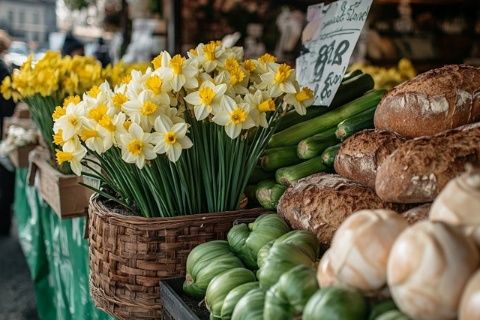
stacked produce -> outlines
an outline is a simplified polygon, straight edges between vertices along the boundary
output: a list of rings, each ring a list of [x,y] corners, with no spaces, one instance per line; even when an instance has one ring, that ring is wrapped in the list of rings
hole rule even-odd
[[[193,249],[187,260],[187,274],[183,290],[191,296],[199,299],[204,298],[206,307],[210,311],[212,319],[269,319],[273,320],[288,319],[301,315],[309,299],[318,289],[315,269],[318,256],[319,244],[314,234],[304,230],[291,231],[285,221],[275,213],[262,215],[250,224],[240,224],[233,227],[228,234],[228,242],[217,240],[200,245]]]
[[[266,208],[275,209],[279,199],[287,187],[304,177],[315,173],[332,171],[335,156],[341,142],[359,130],[373,127],[373,120],[376,107],[383,95],[384,90],[371,90],[374,84],[371,76],[354,70],[351,74],[346,75],[335,96],[330,108],[315,106],[308,108],[305,116],[301,117],[297,114],[290,112],[281,119],[276,132],[272,137],[260,160],[260,166],[254,174],[251,183],[258,183],[256,187],[256,197],[259,203]]]
[[[279,213],[295,229],[306,229],[315,233],[326,251],[319,262],[317,279],[321,289],[342,290],[354,290],[363,300],[369,296],[381,303],[370,311],[369,319],[449,320],[457,318],[461,320],[480,319],[479,293],[480,197],[480,125],[480,106],[478,95],[480,84],[480,69],[461,65],[446,67],[430,71],[397,87],[384,97],[375,111],[375,129],[364,130],[351,136],[340,145],[334,163],[336,174],[318,173],[307,177],[288,187],[280,198],[277,208]],[[315,310],[326,304],[319,293],[317,302],[308,303],[303,313],[303,319],[367,319],[366,312],[360,305],[355,314],[344,315],[356,305],[353,301],[335,310],[339,300],[328,302],[330,310]]]

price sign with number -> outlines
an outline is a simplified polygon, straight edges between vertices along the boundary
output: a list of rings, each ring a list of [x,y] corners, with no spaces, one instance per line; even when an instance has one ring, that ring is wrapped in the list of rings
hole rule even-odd
[[[347,68],[349,61],[368,15],[372,0],[340,0],[327,5],[320,4],[309,7],[307,15],[308,23],[303,34],[305,51],[296,61],[297,79],[301,85],[311,87],[315,93],[315,105],[329,106],[341,82]]]

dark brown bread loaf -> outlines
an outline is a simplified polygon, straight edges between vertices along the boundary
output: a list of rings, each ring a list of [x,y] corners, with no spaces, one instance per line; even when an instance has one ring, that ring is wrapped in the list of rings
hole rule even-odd
[[[430,137],[423,137],[410,140],[405,142],[394,151],[378,168],[376,180],[376,193],[385,201],[403,203],[418,203],[431,202],[451,179],[464,172],[466,163],[470,163],[474,166],[480,166],[480,123],[452,130]]]
[[[346,140],[341,146],[336,156],[334,167],[336,172],[342,176],[358,182],[375,189],[375,180],[377,172],[377,167],[401,144],[406,140],[393,132],[382,130],[367,129],[357,133]]]
[[[309,230],[316,234],[320,242],[324,248],[329,246],[334,233],[343,221],[354,212],[363,209],[378,209],[382,208],[391,209],[398,209],[395,205],[383,201],[377,196],[373,190],[361,184],[342,177],[335,174],[325,174],[321,173],[312,175],[298,181],[295,185],[288,188],[279,201],[277,209],[278,213],[287,220],[293,229],[304,229]]]
[[[413,224],[419,221],[427,219],[429,216],[429,212],[431,207],[431,203],[427,203],[413,208],[407,211],[401,213],[400,215],[404,217],[409,224]]]
[[[374,118],[375,128],[394,131],[405,137],[417,137],[436,134],[466,124],[480,120],[480,68],[464,65],[450,65],[440,68],[434,69],[419,75],[413,79],[403,83],[396,87],[385,96],[377,107]]]

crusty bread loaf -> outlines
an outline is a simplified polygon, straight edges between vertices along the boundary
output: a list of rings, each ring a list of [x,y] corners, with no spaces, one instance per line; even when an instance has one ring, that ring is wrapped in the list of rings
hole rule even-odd
[[[277,210],[280,215],[285,218],[294,229],[304,229],[309,230],[316,234],[323,247],[328,247],[335,231],[346,218],[354,212],[363,209],[377,209],[381,208],[392,209],[397,209],[395,205],[386,203],[379,198],[373,190],[361,184],[342,177],[335,174],[328,174],[318,173],[300,180],[293,186],[289,187],[280,199]]]
[[[375,189],[375,180],[377,172],[377,167],[383,162],[385,158],[393,152],[405,139],[392,132],[384,130],[367,129],[357,133],[347,139],[341,146],[336,156],[334,167],[336,172],[342,176],[361,183]]]
[[[400,215],[404,217],[407,221],[409,224],[413,224],[419,221],[427,219],[429,216],[429,212],[431,207],[431,203],[425,203],[427,204],[420,205],[411,209],[401,213]]]
[[[413,79],[397,86],[384,97],[378,106],[375,113],[374,121],[376,129],[384,129],[396,132],[405,137],[417,137],[436,134],[466,124],[480,120],[480,68],[464,65],[449,65],[441,68],[434,69],[419,75]]]
[[[394,151],[378,168],[376,180],[376,193],[385,201],[403,203],[421,203],[433,201],[449,180],[462,173],[465,169],[465,164],[470,163],[475,166],[480,166],[480,123],[476,125],[471,125],[461,128],[450,130],[434,136],[417,138],[405,142]]]

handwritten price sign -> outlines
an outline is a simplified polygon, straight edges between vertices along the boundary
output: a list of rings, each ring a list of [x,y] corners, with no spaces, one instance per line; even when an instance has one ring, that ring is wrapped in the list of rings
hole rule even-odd
[[[315,105],[329,106],[341,82],[360,34],[368,15],[372,0],[342,0],[326,5],[320,4],[309,7],[307,15],[309,22],[304,31],[303,38],[307,41],[304,45],[305,53],[296,60],[297,79],[300,84],[312,88],[315,93]]]

